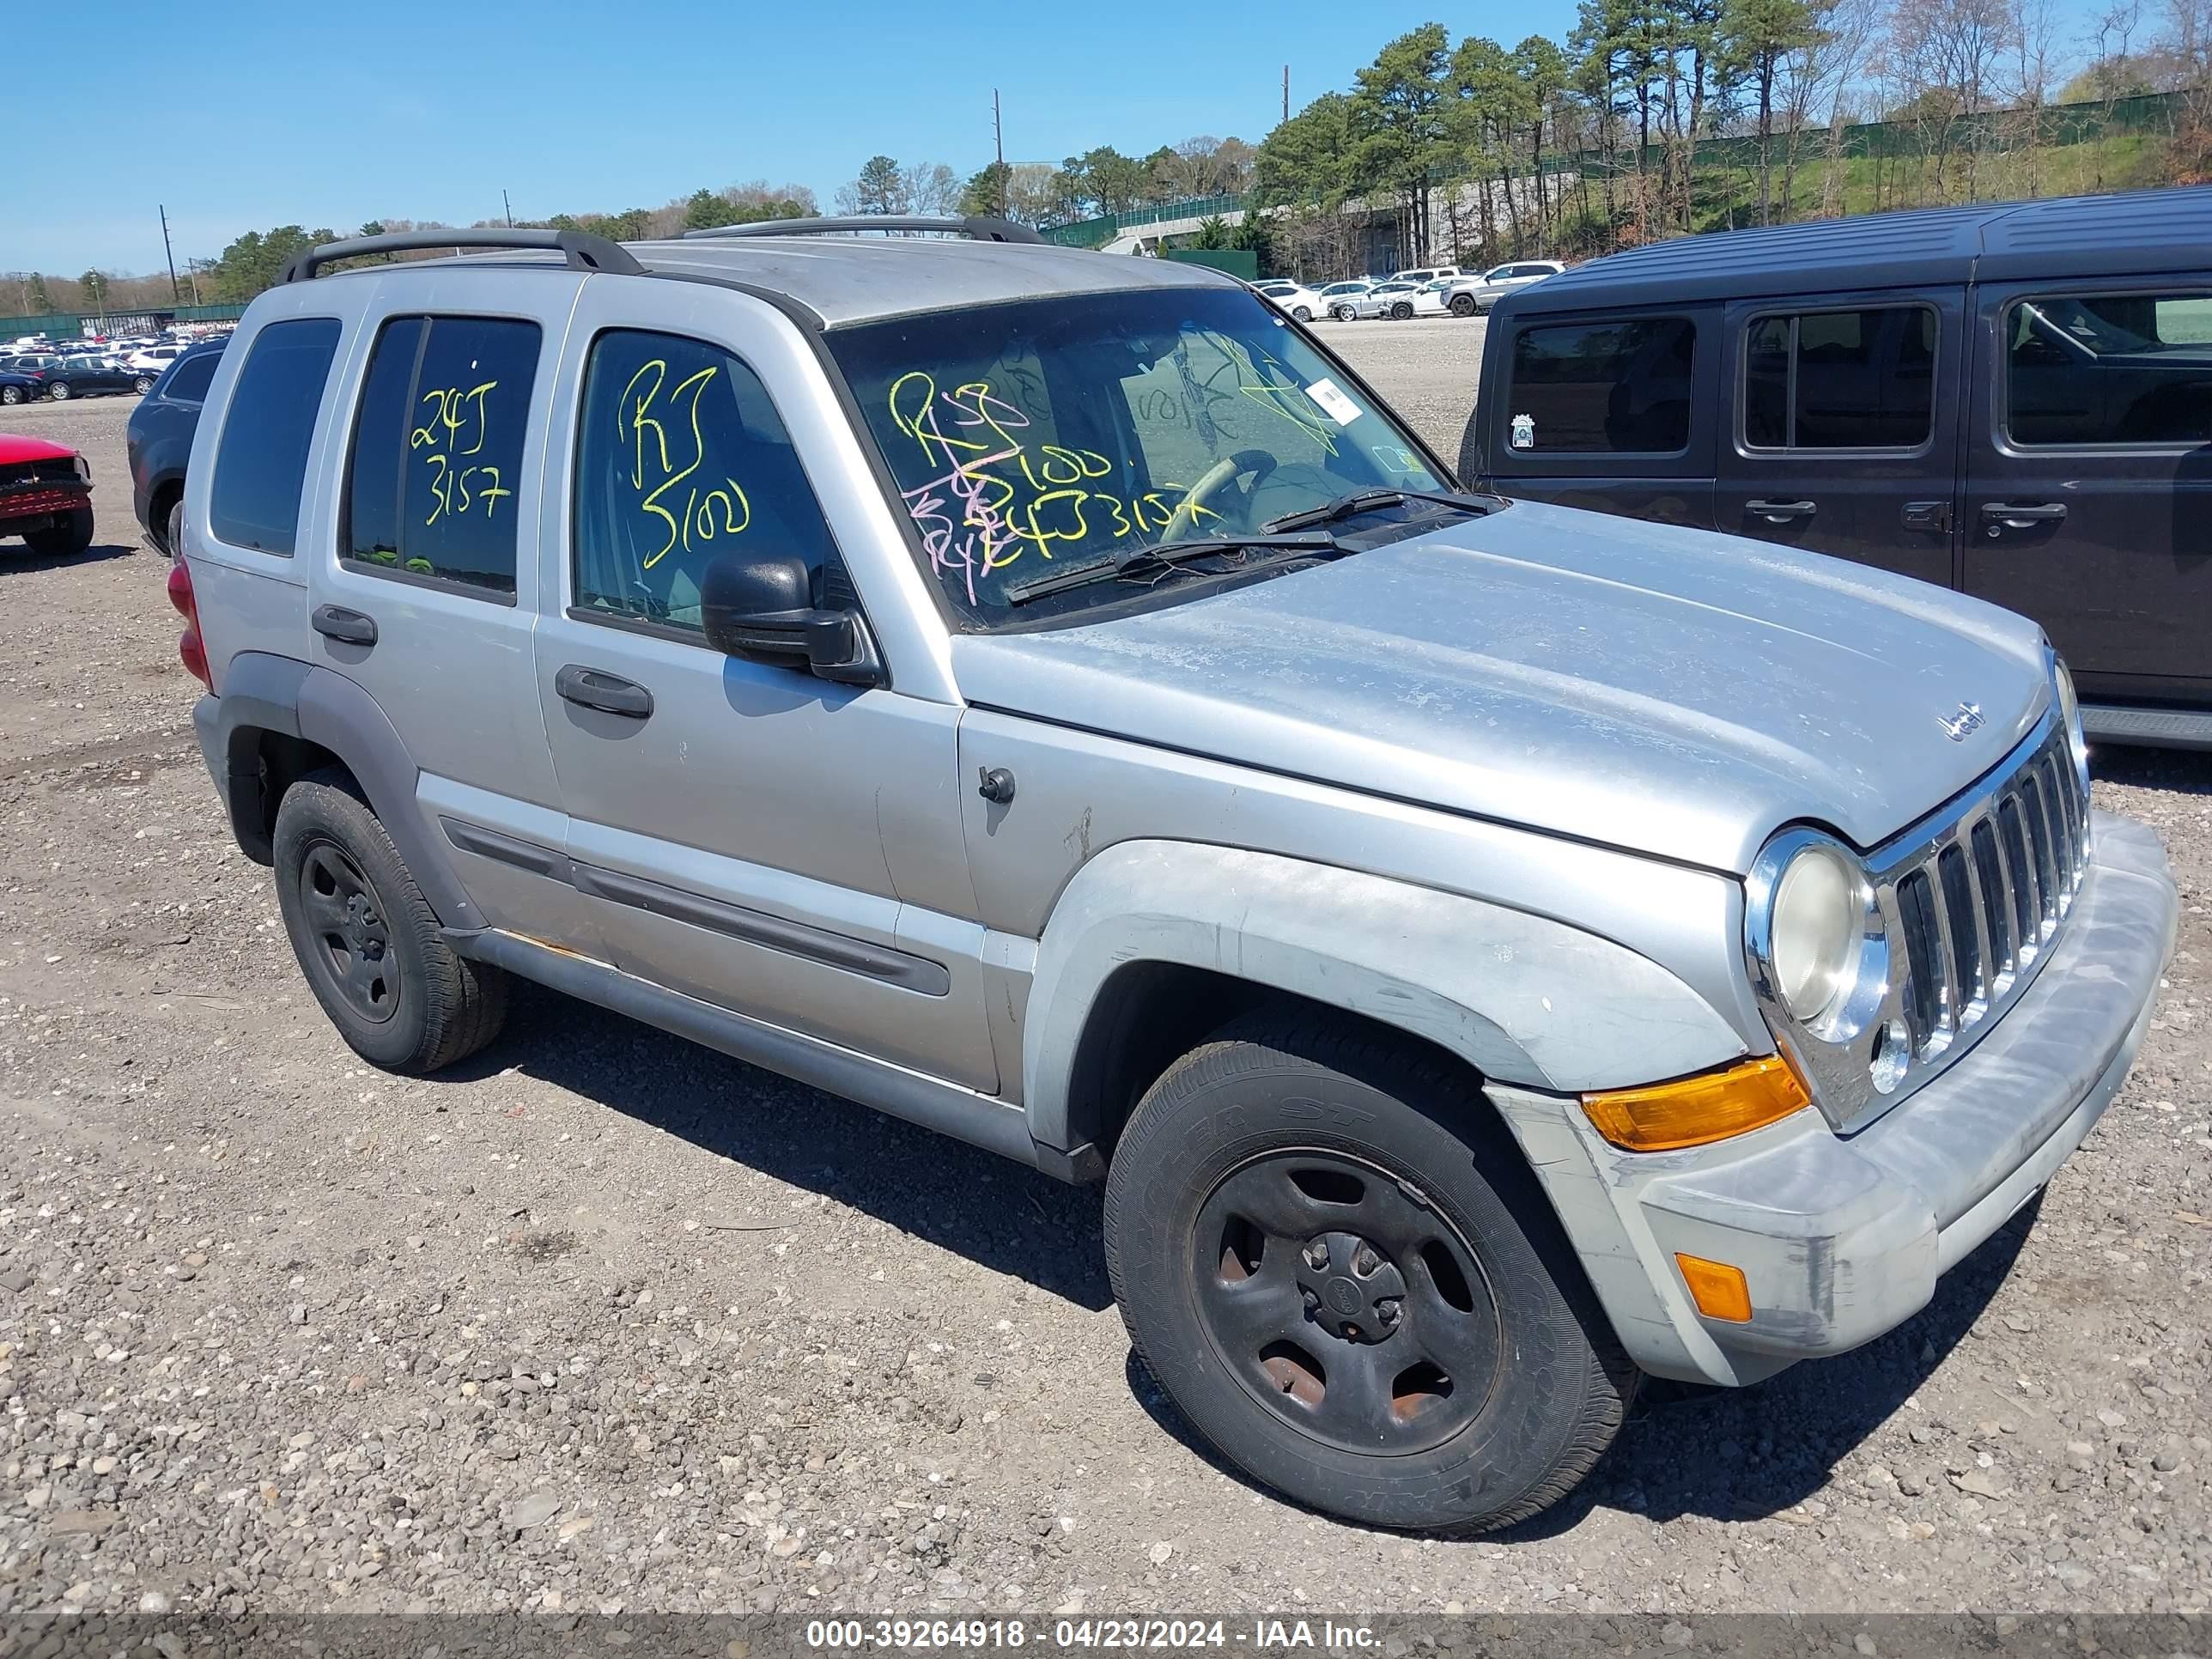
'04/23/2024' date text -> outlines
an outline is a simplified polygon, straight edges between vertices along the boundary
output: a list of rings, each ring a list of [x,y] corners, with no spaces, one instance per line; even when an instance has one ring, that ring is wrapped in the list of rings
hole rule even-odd
[[[1142,1618],[1064,1618],[1033,1625],[1020,1619],[963,1620],[848,1619],[809,1620],[804,1631],[806,1647],[822,1651],[922,1649],[1146,1650],[1243,1649],[1253,1651],[1364,1650],[1379,1644],[1371,1629],[1359,1624],[1331,1620],[1258,1619],[1236,1624],[1221,1619]]]

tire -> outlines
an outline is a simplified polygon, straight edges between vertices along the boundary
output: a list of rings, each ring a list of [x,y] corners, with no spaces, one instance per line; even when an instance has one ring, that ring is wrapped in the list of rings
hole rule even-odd
[[[142,375],[134,380],[133,386],[135,392],[142,396],[149,392],[154,383],[154,377]]]
[[[1453,315],[1464,318],[1474,315],[1479,307],[1473,295],[1466,294],[1458,294],[1452,296],[1449,302],[1449,310]]]
[[[88,507],[72,511],[64,525],[27,533],[24,539],[32,554],[45,557],[70,557],[85,552],[92,544],[94,534],[94,514]]]
[[[1640,1375],[1620,1347],[1556,1219],[1506,1131],[1469,1079],[1419,1045],[1352,1022],[1290,1010],[1259,1010],[1171,1066],[1138,1106],[1113,1157],[1106,1191],[1103,1237],[1111,1282],[1138,1356],[1188,1419],[1231,1462],[1299,1503],[1361,1523],[1416,1529],[1491,1530],[1533,1516],[1565,1497],[1595,1465],[1620,1429]]]
[[[1340,304],[1334,307],[1333,313],[1336,319],[1341,322],[1349,322],[1356,319],[1357,314],[1355,307],[1349,304]]]
[[[1410,302],[1401,301],[1393,304],[1389,312],[1389,315],[1393,320],[1409,320],[1413,315],[1413,309]]]
[[[184,502],[180,498],[170,507],[164,529],[166,550],[172,564],[179,558],[184,523]]]
[[[11,385],[0,388],[0,404],[10,406],[17,405],[24,402],[24,393],[21,387]]]
[[[1310,308],[1303,305],[1293,307],[1291,314],[1294,319],[1301,323],[1306,323],[1312,320],[1313,314]]]
[[[66,401],[71,395],[70,388],[65,382],[57,381],[48,388],[47,395],[51,401]]]
[[[404,1073],[429,1073],[475,1053],[495,1038],[506,1018],[508,983],[503,972],[460,957],[441,935],[437,919],[382,825],[342,774],[324,771],[295,784],[283,794],[276,821],[273,851],[280,908],[296,959],[325,1013],[354,1052],[381,1069]]]

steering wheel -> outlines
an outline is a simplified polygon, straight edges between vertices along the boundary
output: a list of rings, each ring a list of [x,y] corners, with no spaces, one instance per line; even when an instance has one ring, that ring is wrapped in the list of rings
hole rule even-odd
[[[1255,449],[1239,451],[1215,463],[1188,490],[1172,513],[1161,539],[1172,542],[1198,536],[1198,512],[1210,507],[1211,498],[1235,479],[1249,473],[1251,481],[1243,487],[1240,517],[1249,520],[1250,499],[1261,483],[1276,470],[1277,461],[1270,453]]]

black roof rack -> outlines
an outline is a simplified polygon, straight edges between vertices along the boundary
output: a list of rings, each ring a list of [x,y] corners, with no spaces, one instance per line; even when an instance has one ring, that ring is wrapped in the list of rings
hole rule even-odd
[[[644,267],[621,246],[602,236],[579,230],[501,228],[411,231],[345,240],[319,246],[294,258],[281,272],[279,283],[312,280],[324,265],[340,260],[392,252],[471,248],[513,248],[556,250],[564,253],[568,268],[625,275],[644,275]]]
[[[949,216],[866,214],[860,215],[768,220],[685,232],[685,239],[715,239],[825,234],[868,231],[961,233],[973,240],[1006,243],[1042,244],[1044,239],[1032,228],[1004,220],[983,216]]]

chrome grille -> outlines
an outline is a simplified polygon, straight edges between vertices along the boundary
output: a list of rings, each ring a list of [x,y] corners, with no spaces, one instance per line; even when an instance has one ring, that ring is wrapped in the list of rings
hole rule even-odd
[[[1887,974],[1878,1009],[1846,1038],[1828,1040],[1797,1028],[1763,992],[1771,1022],[1832,1121],[1847,1129],[1905,1096],[1955,1060],[2022,993],[2062,930],[2088,864],[2089,805],[2063,725],[2051,718],[1968,793],[1869,854],[1865,865],[1887,941]]]

